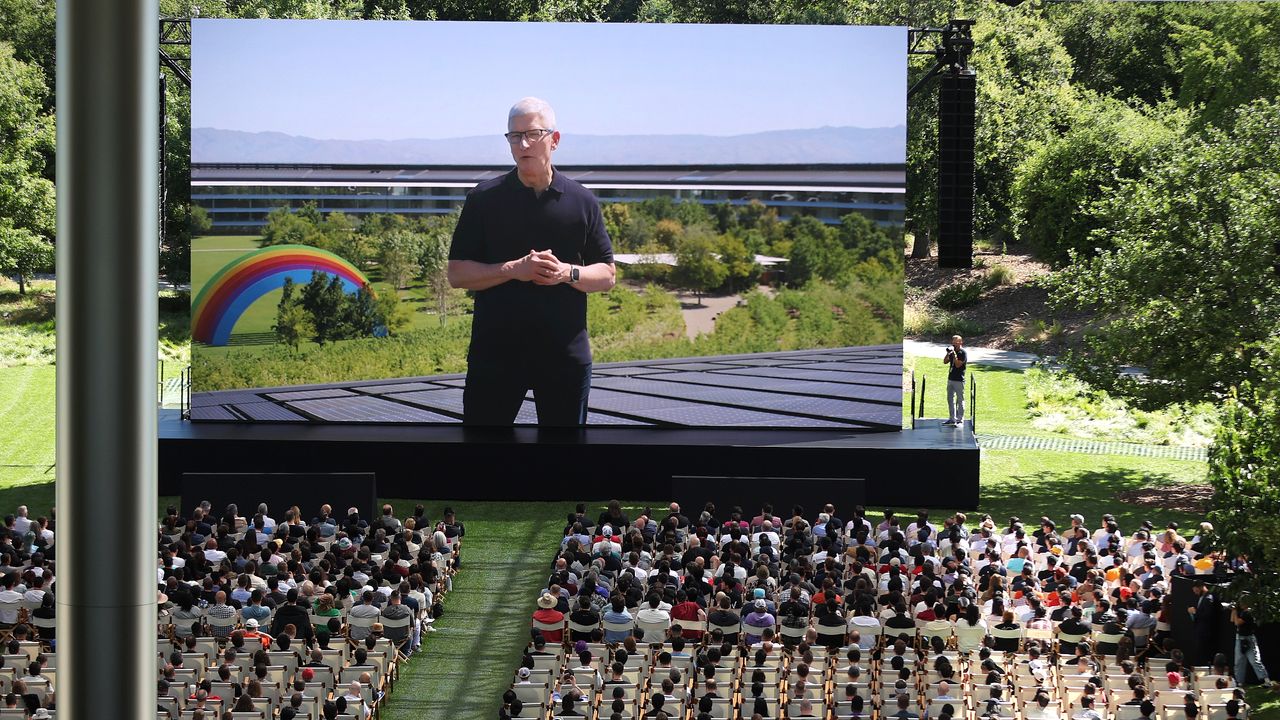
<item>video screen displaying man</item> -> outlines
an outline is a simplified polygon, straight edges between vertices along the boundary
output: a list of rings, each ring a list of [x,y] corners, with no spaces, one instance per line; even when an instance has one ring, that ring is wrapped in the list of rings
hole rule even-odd
[[[568,426],[585,425],[592,359],[586,324],[587,310],[586,293],[610,290],[616,278],[612,247],[596,197],[580,184],[555,171],[551,156],[561,141],[553,108],[544,100],[526,96],[510,108],[506,137],[516,167],[504,176],[480,183],[468,195],[452,238],[447,271],[450,286],[476,291],[464,397],[463,422],[469,425],[513,425],[526,393],[532,389],[539,425]]]

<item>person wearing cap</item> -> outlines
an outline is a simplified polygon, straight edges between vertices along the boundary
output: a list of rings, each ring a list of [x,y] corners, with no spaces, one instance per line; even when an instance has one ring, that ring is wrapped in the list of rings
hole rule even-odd
[[[764,629],[776,627],[777,622],[775,616],[768,611],[767,603],[762,599],[752,600],[749,613],[742,620],[743,629],[746,636],[746,641],[749,645],[759,641]]]
[[[274,641],[272,636],[259,630],[259,622],[255,619],[251,619],[245,621],[245,631],[243,636],[245,643],[251,647],[254,641],[259,642],[264,650],[270,649],[271,643]]]
[[[531,674],[530,668],[521,666],[517,671],[517,680],[516,685],[530,685],[534,683],[530,680]]]
[[[564,613],[556,609],[559,600],[549,592],[544,592],[537,600],[537,609],[532,616],[533,621],[552,626],[557,626],[557,629],[541,629],[544,638],[551,643],[560,643],[563,639],[563,631]]]

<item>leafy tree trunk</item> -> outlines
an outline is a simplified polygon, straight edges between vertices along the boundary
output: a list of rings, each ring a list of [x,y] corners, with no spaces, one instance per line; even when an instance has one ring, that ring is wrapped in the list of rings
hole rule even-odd
[[[20,272],[17,276],[17,279],[19,290],[20,295],[25,295],[25,278]]]

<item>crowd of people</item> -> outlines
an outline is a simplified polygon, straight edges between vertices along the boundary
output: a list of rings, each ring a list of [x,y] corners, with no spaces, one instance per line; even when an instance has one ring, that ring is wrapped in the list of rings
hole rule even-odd
[[[326,503],[308,522],[297,506],[289,507],[278,521],[264,504],[245,517],[234,503],[217,512],[204,501],[187,516],[170,506],[159,528],[157,572],[159,616],[157,701],[159,717],[225,720],[234,712],[261,712],[264,718],[365,719],[376,716],[398,673],[399,663],[415,655],[439,614],[460,564],[465,527],[449,507],[438,522],[429,521],[421,504],[405,519],[396,518],[390,504],[369,519],[354,507],[339,515]]]
[[[874,519],[858,506],[845,521],[831,504],[810,516],[800,506],[778,515],[768,504],[752,515],[736,507],[723,516],[710,504],[689,518],[677,504],[629,518],[617,501],[593,519],[582,504],[567,520],[561,543],[531,619],[531,641],[501,707],[500,718],[596,717],[600,720],[812,717],[944,720],[953,716],[1053,720],[1232,719],[1246,716],[1243,689],[1250,670],[1273,689],[1258,651],[1251,614],[1244,599],[1229,608],[1237,636],[1235,658],[1219,653],[1217,613],[1227,611],[1214,595],[1214,583],[1230,573],[1251,571],[1245,558],[1226,558],[1211,546],[1212,528],[1205,522],[1187,539],[1175,522],[1161,529],[1148,522],[1122,532],[1112,515],[1103,515],[1092,528],[1078,513],[1062,525],[1045,516],[1032,523],[956,514],[935,520],[925,509],[901,519],[891,510]],[[1190,607],[1175,607],[1170,586],[1176,575],[1194,583],[1196,602]],[[1172,631],[1176,612],[1187,612],[1197,642],[1180,648]]]
[[[32,518],[26,505],[4,517],[4,531],[0,533],[0,651],[0,709],[23,712],[27,717],[46,718],[56,710],[55,544],[54,514]]]

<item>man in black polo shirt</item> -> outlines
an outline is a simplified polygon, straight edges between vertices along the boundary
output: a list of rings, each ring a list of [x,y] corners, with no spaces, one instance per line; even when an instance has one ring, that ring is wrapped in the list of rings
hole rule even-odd
[[[552,107],[538,98],[523,98],[510,109],[506,136],[517,167],[506,175],[479,184],[468,195],[452,239],[447,270],[451,286],[475,291],[475,307],[464,399],[464,423],[475,425],[512,425],[526,392],[532,388],[541,425],[584,425],[590,382],[591,354],[586,326],[586,293],[611,290],[615,281],[612,247],[595,196],[553,168],[551,157],[560,140]]]

